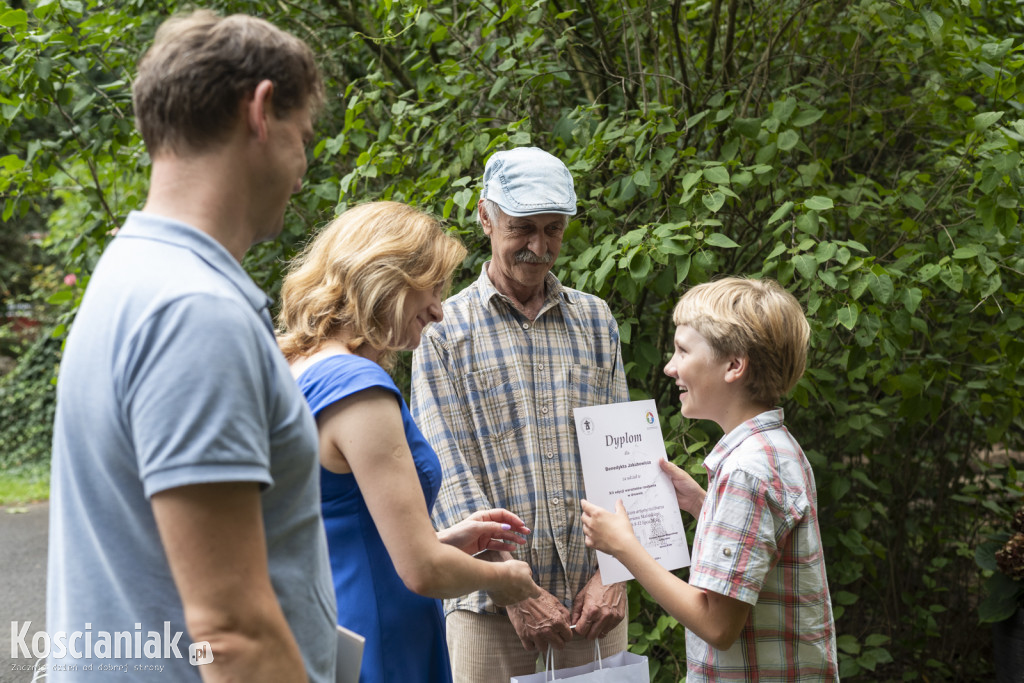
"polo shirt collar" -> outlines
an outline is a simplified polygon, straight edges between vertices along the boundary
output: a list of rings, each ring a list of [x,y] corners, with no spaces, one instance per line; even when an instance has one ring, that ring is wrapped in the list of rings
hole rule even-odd
[[[257,285],[226,248],[210,236],[191,225],[158,215],[145,213],[141,211],[131,211],[122,228],[118,231],[116,239],[141,239],[166,243],[189,250],[222,275],[235,286],[257,313],[269,308],[271,300]]]
[[[571,304],[576,303],[575,292],[563,286],[556,276],[550,270],[545,277],[546,300],[538,316],[550,308],[564,303]],[[518,310],[508,297],[497,290],[490,279],[488,273],[488,266],[492,261],[486,261],[481,268],[481,273],[478,279],[480,302],[485,309],[495,296],[504,301],[514,309]]]
[[[749,420],[737,426],[720,440],[709,455],[705,458],[704,465],[710,479],[715,473],[725,459],[744,441],[755,434],[765,431],[782,428],[784,416],[782,407],[764,412]]]

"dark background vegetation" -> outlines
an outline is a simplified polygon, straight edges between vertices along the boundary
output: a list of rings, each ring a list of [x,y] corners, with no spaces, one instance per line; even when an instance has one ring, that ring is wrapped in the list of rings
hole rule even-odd
[[[1014,608],[978,609],[986,576],[974,561],[975,548],[1007,521],[1021,499],[1024,265],[1020,219],[1024,18],[1014,0],[660,0],[444,1],[283,0],[205,3],[218,11],[259,14],[311,43],[327,76],[328,94],[304,191],[293,200],[281,240],[252,249],[244,264],[261,286],[276,295],[283,265],[311,232],[352,203],[384,198],[409,202],[444,216],[471,248],[456,288],[473,279],[489,250],[471,219],[484,162],[492,151],[532,143],[563,158],[575,175],[582,212],[572,221],[555,271],[564,282],[607,298],[620,323],[632,395],[657,400],[671,456],[695,474],[719,433],[679,417],[661,369],[670,350],[672,304],[685,287],[725,273],[776,277],[802,300],[814,330],[809,370],[785,404],[787,420],[815,467],[844,680],[987,681],[993,679],[989,623]],[[160,21],[185,3],[135,0],[0,2],[0,303],[8,315],[28,311],[36,329],[9,319],[0,329],[0,349],[13,367],[0,382],[0,466],[45,469],[60,344],[96,259],[127,212],[142,205],[149,162],[131,122],[130,89],[133,66]],[[683,628],[631,586],[632,649],[650,656],[654,681],[679,681],[685,674]]]

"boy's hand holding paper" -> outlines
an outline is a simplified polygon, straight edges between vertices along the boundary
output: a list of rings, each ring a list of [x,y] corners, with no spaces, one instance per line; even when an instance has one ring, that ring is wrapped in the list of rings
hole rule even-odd
[[[689,566],[689,554],[675,489],[671,479],[662,469],[660,463],[666,459],[663,439],[653,399],[573,409],[588,502],[607,511],[616,510],[616,501],[621,500],[628,519],[623,514],[616,533],[625,531],[630,526],[636,539],[661,566],[669,570]],[[633,578],[632,574],[614,557],[599,550],[598,557],[603,584],[617,583]],[[610,544],[609,533],[602,542]]]

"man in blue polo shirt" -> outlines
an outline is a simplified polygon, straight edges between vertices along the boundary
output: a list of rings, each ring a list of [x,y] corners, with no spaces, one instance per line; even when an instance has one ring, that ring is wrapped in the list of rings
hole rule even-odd
[[[141,63],[132,89],[137,123],[152,159],[151,185],[143,211],[131,213],[94,271],[66,345],[60,371],[53,451],[47,619],[50,641],[49,681],[97,680],[115,669],[132,674],[124,680],[334,681],[335,600],[319,508],[316,428],[275,344],[267,298],[239,265],[251,244],[278,236],[289,196],[301,187],[314,110],[322,98],[322,83],[308,45],[262,20],[201,11],[165,21]]]

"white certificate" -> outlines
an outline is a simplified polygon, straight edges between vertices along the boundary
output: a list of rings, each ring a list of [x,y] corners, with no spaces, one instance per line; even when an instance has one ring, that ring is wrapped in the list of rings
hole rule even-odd
[[[660,468],[659,461],[667,458],[654,400],[643,400],[623,403],[576,408],[574,414],[587,500],[607,510],[614,511],[616,500],[621,499],[629,515],[635,534],[647,551],[668,571],[688,566],[690,561],[684,526],[671,480]],[[602,580],[605,585],[632,579],[632,575],[620,562],[610,555],[597,551]]]

